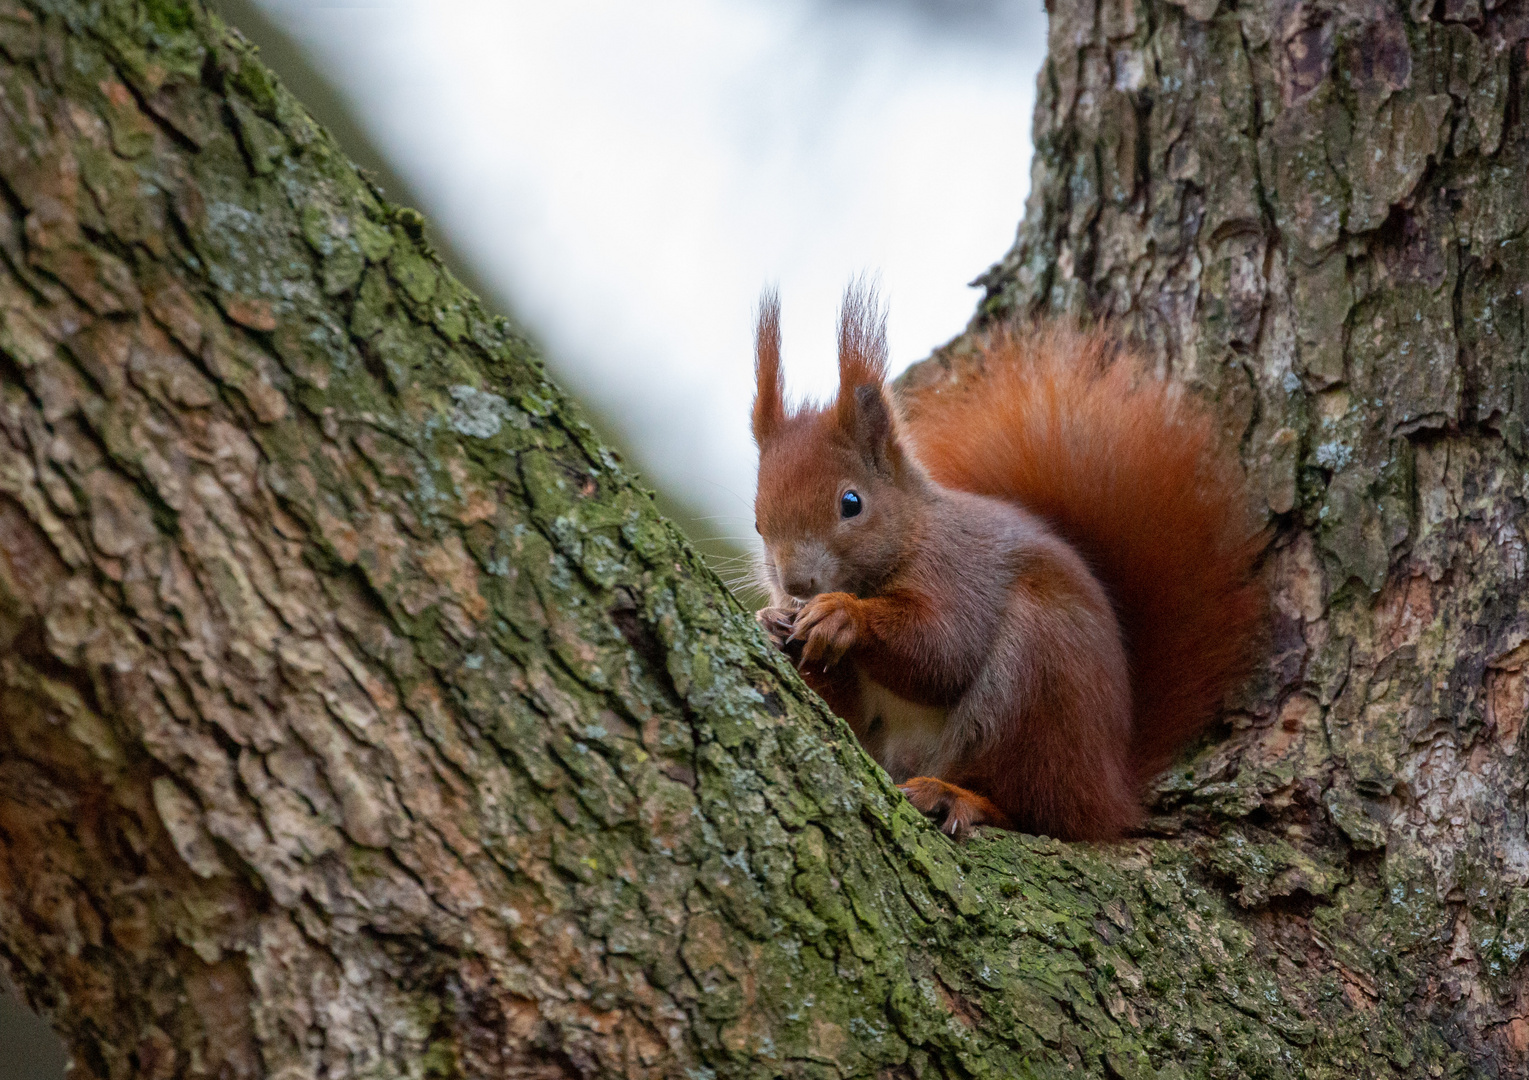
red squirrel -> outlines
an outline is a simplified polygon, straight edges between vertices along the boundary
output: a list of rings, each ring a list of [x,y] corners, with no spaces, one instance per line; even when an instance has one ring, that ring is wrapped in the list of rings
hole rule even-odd
[[[916,387],[895,407],[886,384],[885,323],[874,297],[852,287],[846,294],[838,331],[839,389],[832,403],[787,410],[780,358],[778,300],[767,291],[758,315],[752,432],[760,454],[755,521],[764,545],[760,573],[772,599],[757,620],[919,810],[959,838],[981,823],[1072,840],[1112,840],[1140,821],[1140,791],[1211,718],[1219,702],[1250,668],[1266,599],[1253,574],[1262,539],[1251,527],[1239,464],[1220,449],[1216,424],[1181,386],[1156,377],[1106,335],[1056,326],[992,331],[968,377]]]

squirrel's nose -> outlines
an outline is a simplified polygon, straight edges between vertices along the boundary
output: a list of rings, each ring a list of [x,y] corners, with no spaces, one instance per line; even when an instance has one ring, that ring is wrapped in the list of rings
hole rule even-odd
[[[793,596],[800,598],[806,598],[815,595],[818,591],[817,577],[813,576],[805,579],[797,578],[785,582],[786,591]]]

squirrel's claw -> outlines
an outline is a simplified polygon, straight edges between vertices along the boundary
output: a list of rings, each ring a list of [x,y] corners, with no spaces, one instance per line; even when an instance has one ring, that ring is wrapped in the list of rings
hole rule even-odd
[[[794,612],[789,609],[781,607],[767,607],[757,611],[754,618],[777,647],[783,647],[793,631]]]
[[[796,663],[802,648],[792,642],[791,638],[796,611],[794,609],[782,607],[768,607],[756,612],[755,618],[773,645]]]

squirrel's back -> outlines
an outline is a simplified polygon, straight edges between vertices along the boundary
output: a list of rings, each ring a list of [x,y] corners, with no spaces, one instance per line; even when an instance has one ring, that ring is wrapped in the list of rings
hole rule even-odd
[[[915,455],[936,481],[946,486],[1011,500],[1046,518],[1082,554],[1112,597],[1130,658],[1133,707],[1132,765],[1139,782],[1157,774],[1183,745],[1202,730],[1225,695],[1249,670],[1265,605],[1265,592],[1252,575],[1261,540],[1251,525],[1240,467],[1225,451],[1214,420],[1177,384],[1155,377],[1108,336],[1056,326],[1021,333],[998,329],[988,339],[975,369],[959,380],[923,379],[904,387],[902,410]]]

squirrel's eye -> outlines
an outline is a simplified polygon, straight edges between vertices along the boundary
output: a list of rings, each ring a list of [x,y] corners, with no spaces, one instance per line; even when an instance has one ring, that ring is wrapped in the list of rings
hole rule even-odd
[[[851,518],[858,515],[862,511],[863,505],[861,497],[855,491],[851,490],[846,492],[841,496],[840,505],[841,518]]]

